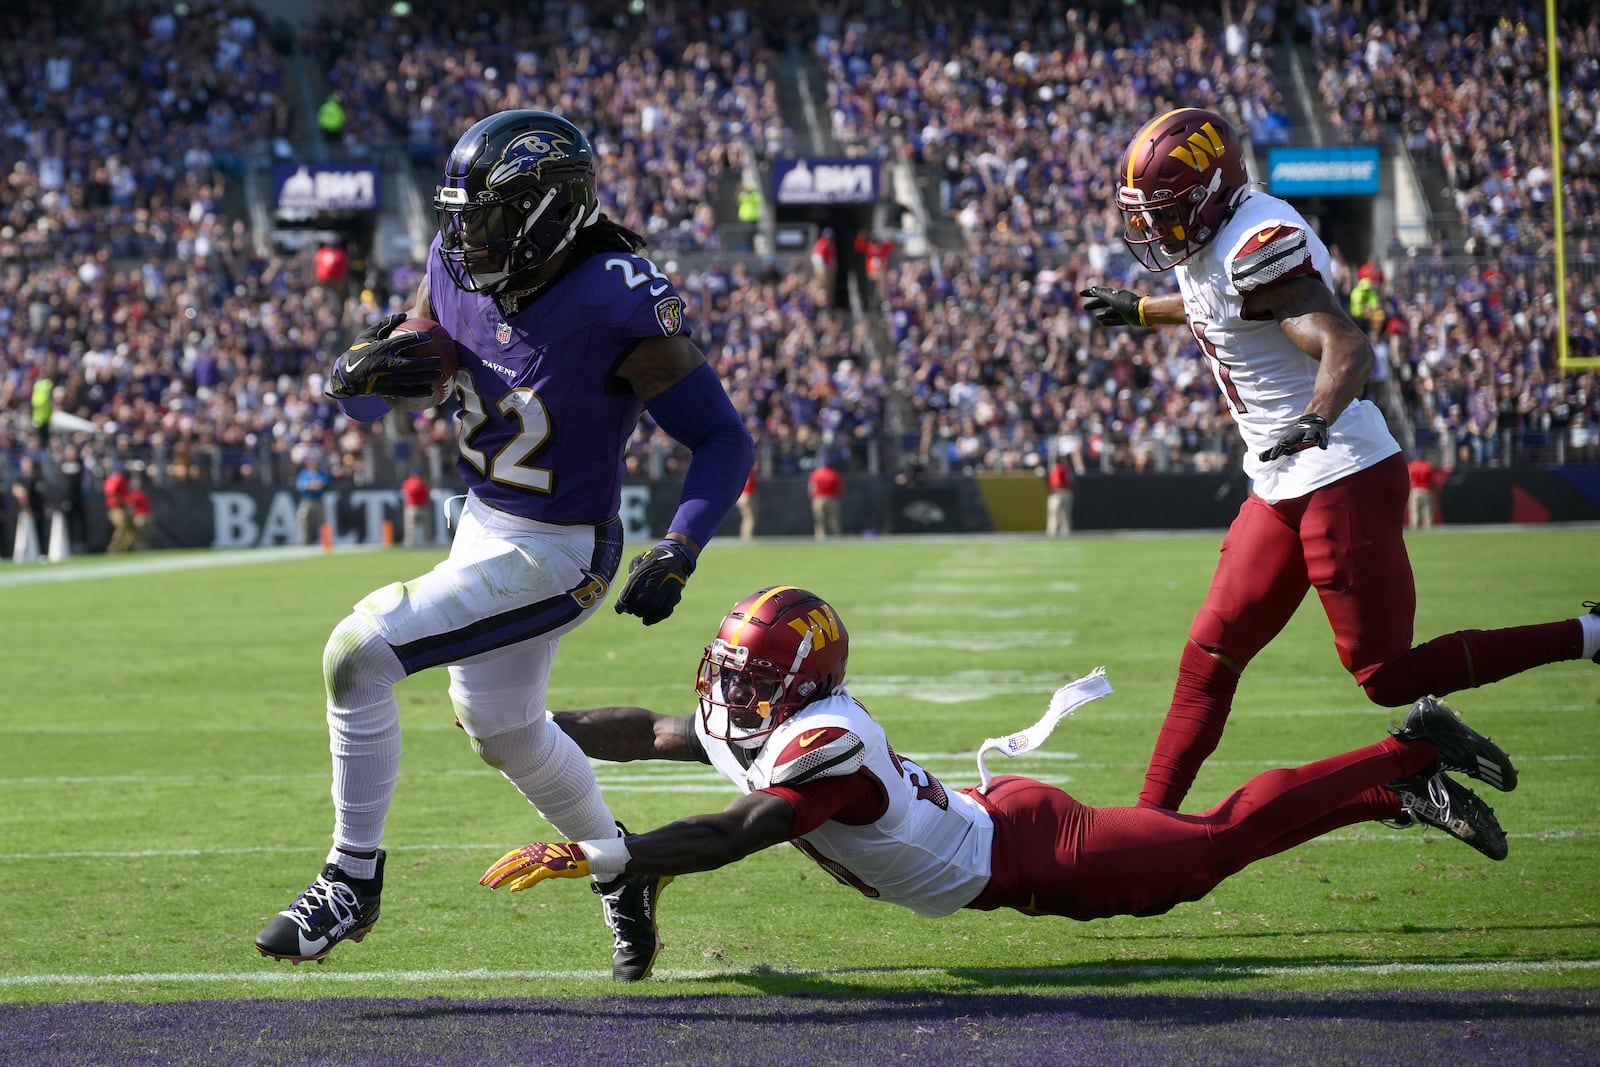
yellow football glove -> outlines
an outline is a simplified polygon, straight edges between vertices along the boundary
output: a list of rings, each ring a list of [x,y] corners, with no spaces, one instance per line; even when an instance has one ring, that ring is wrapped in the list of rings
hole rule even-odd
[[[506,887],[513,891],[519,891],[530,887],[547,878],[578,878],[590,876],[591,866],[577,842],[550,843],[536,842],[507,853],[480,878],[480,884],[494,888]]]

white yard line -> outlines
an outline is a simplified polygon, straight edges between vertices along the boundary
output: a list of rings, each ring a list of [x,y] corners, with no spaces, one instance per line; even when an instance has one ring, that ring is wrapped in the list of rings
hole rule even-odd
[[[330,772],[327,768],[289,774],[236,774],[222,773],[162,775],[119,774],[111,775],[0,776],[0,787],[79,785],[140,785],[254,783],[328,780]],[[641,766],[618,772],[615,765],[602,762],[593,764],[603,788],[621,790],[660,788],[666,791],[725,791],[733,787],[711,769],[701,770],[674,762],[659,770]],[[1052,752],[1036,750],[1002,766],[1017,772],[1039,762],[1058,764],[1049,769],[1053,777],[1071,771],[1124,770],[1130,763],[1082,760],[1075,751]],[[956,768],[955,774],[974,765],[975,753],[930,753],[904,752],[899,754],[927,768]],[[1209,760],[1207,767],[1267,770],[1298,765],[1295,760]],[[494,772],[485,766],[442,770],[407,770],[407,778],[492,776]],[[1600,761],[1600,754],[1569,753],[1517,756],[1517,764]]]
[[[1381,977],[1402,974],[1453,975],[1500,975],[1600,970],[1600,960],[1549,960],[1372,964],[1238,965],[1095,965],[1054,968],[961,968],[962,976],[981,976],[1000,981],[1024,978],[1065,980],[1113,978],[1237,978],[1287,976],[1302,979],[1340,975]],[[155,972],[102,975],[46,973],[0,976],[0,988],[47,986],[106,987],[133,985],[223,983],[257,985],[294,983],[355,985],[457,981],[556,981],[610,978],[604,970],[463,970],[345,971],[317,968],[279,969],[236,972]],[[902,978],[947,976],[948,972],[938,968],[872,968],[792,969],[762,967],[758,969],[691,970],[656,969],[653,976],[664,981],[751,977],[833,978],[881,975]]]
[[[93,580],[101,578],[151,574],[247,564],[266,564],[288,558],[306,558],[323,554],[321,546],[289,546],[236,550],[221,550],[208,553],[155,554],[114,561],[92,556],[94,562],[86,565],[60,564],[21,564],[0,568],[0,588],[45,583]],[[341,554],[384,550],[378,545],[341,545],[335,550]]]
[[[147,859],[208,858],[272,854],[321,854],[322,850],[314,846],[254,846],[234,848],[183,848],[116,850],[71,850],[0,853],[0,862],[56,862],[78,860],[115,860],[130,861]],[[1429,829],[1379,832],[1373,830],[1345,827],[1310,840],[1300,847],[1333,843],[1342,844],[1421,840],[1421,834],[1426,833],[1431,839],[1449,840]],[[505,842],[485,843],[452,843],[384,844],[389,853],[478,851],[504,852]],[[1600,835],[1600,831],[1570,828],[1552,828],[1544,830],[1505,834],[1508,839],[1533,841],[1586,840]],[[673,789],[664,792],[710,792],[706,790]]]

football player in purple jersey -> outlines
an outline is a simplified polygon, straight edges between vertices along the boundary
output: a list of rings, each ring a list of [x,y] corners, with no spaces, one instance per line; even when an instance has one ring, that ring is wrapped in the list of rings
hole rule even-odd
[[[570,121],[542,110],[512,110],[478,121],[455,144],[434,199],[440,225],[414,305],[366,329],[333,366],[328,392],[350,417],[369,422],[389,410],[384,398],[427,397],[442,370],[439,357],[406,352],[428,335],[395,329],[407,316],[436,320],[457,343],[459,470],[469,491],[449,556],[428,574],[372,592],[334,629],[324,652],[335,814],[332,849],[318,878],[256,936],[261,954],[297,962],[322,959],[340,940],[361,940],[378,918],[384,854],[380,846],[402,748],[394,684],[417,671],[446,664],[455,713],[481,759],[499,770],[564,835],[578,841],[621,833],[579,746],[547,722],[546,690],[559,638],[598,611],[618,571],[623,547],[619,508],[626,446],[643,411],[692,453],[679,506],[662,541],[634,558],[614,606],[652,625],[671,615],[700,553],[735,503],[753,463],[753,444],[720,381],[691,337],[683,299],[670,279],[640,252],[644,240],[599,212],[590,140]],[[656,899],[666,877],[625,874],[594,883],[615,941],[613,976],[625,982],[646,977],[657,954]]]

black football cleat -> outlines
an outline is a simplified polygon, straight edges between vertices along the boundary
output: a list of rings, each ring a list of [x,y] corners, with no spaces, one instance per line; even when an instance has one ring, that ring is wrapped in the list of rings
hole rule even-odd
[[[662,944],[657,930],[656,909],[661,891],[674,879],[668,875],[622,874],[604,883],[592,883],[592,890],[601,896],[605,920],[614,937],[613,976],[616,981],[625,982],[639,981],[649,976]]]
[[[1390,731],[1401,742],[1425,740],[1434,745],[1437,755],[1437,770],[1462,773],[1502,791],[1510,792],[1517,786],[1518,774],[1508,755],[1488,738],[1471,729],[1444,702],[1432,697],[1423,697],[1414,704],[1401,727]]]
[[[1399,796],[1405,816],[1412,821],[1440,829],[1496,861],[1504,860],[1509,852],[1506,837],[1491,808],[1470,790],[1439,772],[1431,775],[1423,774],[1387,783],[1387,788]]]
[[[374,878],[358,879],[345,874],[336,864],[329,863],[290,907],[276,915],[255,937],[255,946],[262,955],[295,963],[323,960],[335,945],[343,941],[361,942],[378,920],[385,852],[378,850]]]

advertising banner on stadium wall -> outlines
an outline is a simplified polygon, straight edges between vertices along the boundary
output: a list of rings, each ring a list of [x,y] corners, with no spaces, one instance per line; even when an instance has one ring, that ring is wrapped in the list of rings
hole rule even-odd
[[[1324,148],[1270,148],[1268,154],[1268,192],[1277,197],[1334,196],[1376,196],[1380,190],[1380,161],[1378,148],[1374,146]]]
[[[901,483],[880,475],[848,474],[844,502],[844,534],[979,534],[1000,531],[1044,531],[1043,494],[1021,480],[996,496],[1001,480],[954,476]],[[1072,528],[1080,531],[1225,529],[1233,520],[1249,489],[1241,472],[1197,474],[1086,474],[1077,481]],[[297,495],[292,487],[244,486],[219,488],[154,486],[148,489],[153,505],[151,547],[237,549],[297,544]],[[1600,465],[1540,469],[1473,469],[1455,473],[1441,485],[1441,518],[1446,524],[1600,522]],[[331,489],[325,497],[335,546],[384,544],[386,522],[396,542],[401,538],[403,511],[397,486],[368,486]],[[810,537],[813,524],[804,475],[783,475],[761,481],[758,537]],[[620,514],[628,541],[650,543],[666,532],[681,498],[681,482],[631,483],[623,487]],[[451,537],[446,515],[459,512],[459,486],[435,487],[430,543],[443,546]],[[88,512],[88,551],[103,552],[110,533],[103,506],[96,498]],[[730,513],[718,536],[737,537],[738,513]]]
[[[275,212],[292,214],[378,210],[382,206],[381,187],[381,168],[375,164],[353,163],[322,164],[301,163],[297,164],[276,164],[273,168],[273,204]]]
[[[853,158],[800,158],[773,160],[772,175],[775,203],[782,205],[847,204],[868,204],[877,202],[880,194],[880,166],[877,160]]]

